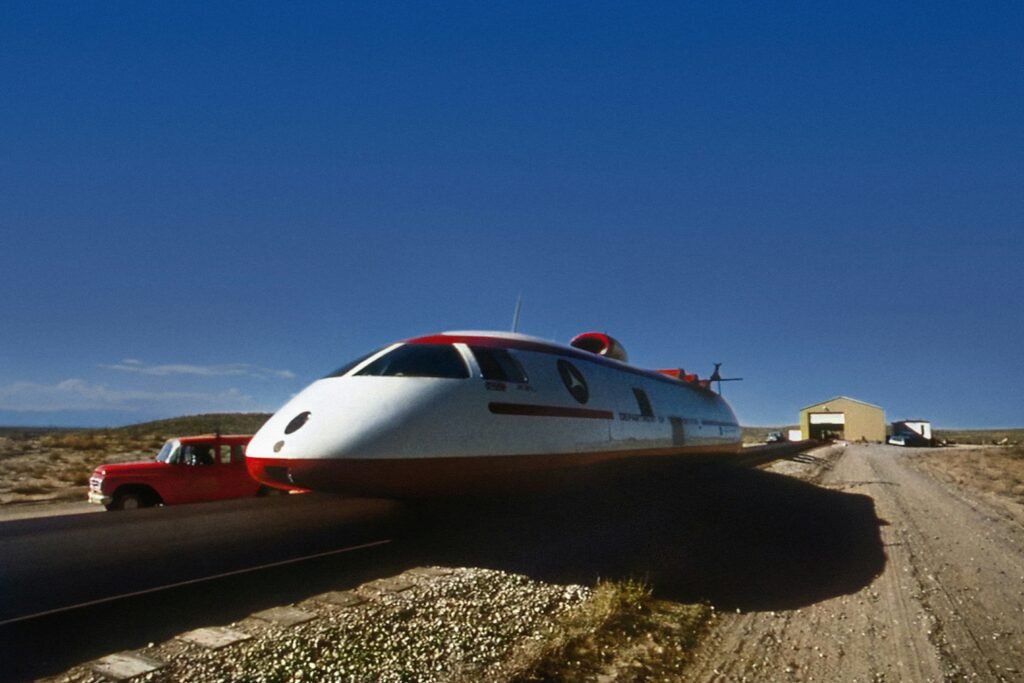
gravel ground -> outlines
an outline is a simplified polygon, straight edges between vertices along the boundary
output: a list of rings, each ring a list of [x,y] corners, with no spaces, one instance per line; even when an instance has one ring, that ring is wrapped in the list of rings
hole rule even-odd
[[[509,680],[558,624],[589,597],[591,591],[581,586],[560,586],[538,583],[523,576],[488,570],[425,568],[360,586],[355,591],[317,596],[272,615],[261,613],[216,630],[201,629],[127,655],[131,662],[148,661],[163,664],[159,669],[131,678],[136,682],[191,681],[206,683],[213,681],[291,682],[306,681],[452,681]],[[47,680],[65,683],[97,683],[117,677],[101,673],[114,660],[98,660]],[[240,639],[236,642],[215,648],[192,642],[205,634]],[[304,623],[287,625],[295,619],[310,619]]]

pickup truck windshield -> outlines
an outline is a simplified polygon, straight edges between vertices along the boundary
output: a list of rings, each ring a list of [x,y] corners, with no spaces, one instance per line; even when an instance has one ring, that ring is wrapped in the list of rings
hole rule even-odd
[[[167,441],[156,456],[156,461],[169,464],[173,464],[177,459],[180,443],[177,439],[173,439]]]

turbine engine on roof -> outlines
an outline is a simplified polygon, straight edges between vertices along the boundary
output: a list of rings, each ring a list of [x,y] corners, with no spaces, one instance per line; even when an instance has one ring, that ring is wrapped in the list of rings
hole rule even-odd
[[[585,332],[574,337],[570,342],[570,346],[602,356],[623,362],[628,362],[628,355],[621,343],[607,334],[595,332]]]

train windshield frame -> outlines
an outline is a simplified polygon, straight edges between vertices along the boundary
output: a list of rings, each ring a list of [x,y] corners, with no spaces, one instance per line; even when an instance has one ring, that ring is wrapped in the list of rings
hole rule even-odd
[[[392,350],[373,361],[357,372],[352,376],[421,377],[451,379],[466,379],[470,377],[469,369],[462,355],[453,344],[404,344]]]
[[[324,377],[329,378],[341,377],[347,374],[370,358],[376,355],[382,351],[393,345],[389,345],[378,348],[371,352],[358,357],[354,360],[347,363]]]

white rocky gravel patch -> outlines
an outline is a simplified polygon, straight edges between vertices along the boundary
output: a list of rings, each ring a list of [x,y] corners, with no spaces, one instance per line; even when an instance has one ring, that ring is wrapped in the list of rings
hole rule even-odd
[[[248,638],[213,648],[182,636],[132,653],[113,653],[119,657],[133,657],[162,664],[157,670],[130,677],[131,682],[155,683],[169,681],[250,681],[254,683],[313,681],[414,681],[503,680],[513,673],[519,654],[544,639],[556,623],[591,597],[588,587],[543,584],[520,575],[475,568],[424,568],[348,590],[315,596],[291,607],[293,617],[299,610],[313,617],[308,621],[287,626],[289,619],[276,620],[261,612],[235,623],[211,627],[244,634]],[[75,668],[49,681],[93,683],[117,679],[97,661]]]

